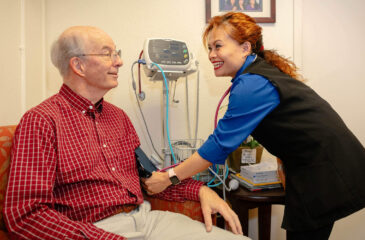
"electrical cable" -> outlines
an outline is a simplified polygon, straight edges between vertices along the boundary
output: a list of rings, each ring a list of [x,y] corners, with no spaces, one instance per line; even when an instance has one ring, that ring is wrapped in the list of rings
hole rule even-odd
[[[220,180],[220,182],[210,186],[208,187],[215,187],[221,185],[219,184],[223,184],[225,189],[228,189],[226,190],[231,191],[231,187],[227,187],[227,185],[225,183],[224,179],[226,179],[229,173],[229,169],[227,165],[228,164],[225,164],[224,173],[225,171],[224,176],[223,180],[216,172],[214,172],[210,167],[209,169],[214,176]]]
[[[142,117],[147,133],[153,149],[156,154],[157,154],[161,161],[162,160],[163,160],[162,156],[159,154],[155,147],[150,134],[145,118],[141,108],[139,100],[137,95],[136,88],[136,83],[134,78],[133,69],[134,65],[138,63],[139,65],[140,63],[139,61],[135,61],[132,65],[131,69],[132,79],[132,85],[136,99],[140,113]]]
[[[141,92],[141,80],[140,67],[141,63],[139,61],[138,64],[138,79],[139,91],[139,95]],[[143,50],[140,51],[142,52],[140,52],[138,60],[140,60],[143,54]]]
[[[161,72],[163,77],[166,89],[166,130],[168,141],[169,146],[173,160],[175,165],[177,163],[174,152],[173,151],[173,147],[172,149],[171,143],[169,131],[169,126],[168,122],[169,118],[169,94],[168,96],[169,88],[168,83],[164,72],[162,68],[156,63],[152,62],[151,65],[153,65],[157,67]]]
[[[209,170],[213,175],[213,177],[207,184],[208,187],[213,187],[218,186],[221,184],[216,185],[214,184],[212,186],[212,182],[213,184],[214,182],[216,178],[216,177],[219,173],[219,169],[216,170],[218,172],[214,172],[214,169],[213,169],[210,167],[208,168]],[[216,168],[214,164],[213,167],[213,168]]]
[[[139,90],[138,97],[142,102],[145,98],[145,94],[142,90],[141,81],[140,66],[141,64],[139,61],[138,63],[138,82]],[[139,55],[138,61],[139,59],[140,61],[143,54],[143,50],[142,50]]]

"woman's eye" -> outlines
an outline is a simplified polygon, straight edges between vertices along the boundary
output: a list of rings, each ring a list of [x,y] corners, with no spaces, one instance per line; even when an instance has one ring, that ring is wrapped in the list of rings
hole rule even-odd
[[[215,46],[218,50],[218,48],[222,47],[222,46],[218,44]]]

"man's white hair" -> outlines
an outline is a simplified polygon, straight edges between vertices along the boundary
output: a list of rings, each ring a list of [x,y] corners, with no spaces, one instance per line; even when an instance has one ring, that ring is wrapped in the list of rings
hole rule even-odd
[[[51,60],[53,64],[57,67],[60,73],[63,77],[67,76],[69,72],[69,62],[71,58],[79,55],[84,53],[85,47],[85,43],[82,34],[78,33],[76,29],[70,28],[63,33],[52,45],[51,52]]]

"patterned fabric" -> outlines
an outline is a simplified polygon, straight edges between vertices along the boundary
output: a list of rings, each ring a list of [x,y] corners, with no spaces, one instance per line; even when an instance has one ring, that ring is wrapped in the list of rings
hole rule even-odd
[[[101,100],[95,105],[75,93],[64,84],[60,92],[29,111],[24,115],[15,133],[12,160],[4,211],[5,217],[9,230],[26,239],[42,238],[53,239],[69,238],[74,239],[123,239],[122,237],[106,232],[96,227],[91,223],[109,216],[116,212],[121,205],[128,204],[141,204],[143,200],[136,165],[134,150],[140,143],[135,131],[127,115],[120,109],[111,104]],[[198,192],[202,183],[190,179],[174,187],[170,187],[158,197],[176,201],[193,200],[198,200]]]
[[[0,230],[6,230],[3,218],[2,209],[3,211],[4,199],[5,193],[8,180],[9,167],[10,161],[10,154],[12,143],[14,132],[16,127],[15,125],[13,126],[0,126]],[[2,234],[0,231],[0,239],[2,239]]]

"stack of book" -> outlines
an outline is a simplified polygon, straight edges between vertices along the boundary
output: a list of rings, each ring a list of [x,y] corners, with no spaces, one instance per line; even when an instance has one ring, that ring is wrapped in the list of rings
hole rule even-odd
[[[241,173],[231,174],[231,177],[238,180],[240,184],[246,188],[251,191],[256,191],[260,190],[269,189],[279,188],[282,186],[277,171],[277,165],[271,162],[262,162],[260,163],[241,167]]]

